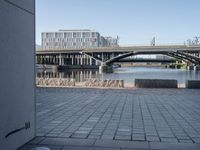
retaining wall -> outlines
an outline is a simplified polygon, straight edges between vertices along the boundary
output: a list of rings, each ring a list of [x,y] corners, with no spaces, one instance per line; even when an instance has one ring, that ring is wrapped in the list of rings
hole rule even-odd
[[[161,79],[135,79],[135,87],[140,88],[177,88],[177,80],[173,80]]]
[[[75,86],[75,79],[65,78],[36,78],[36,85],[43,86]]]
[[[200,89],[200,80],[188,80],[186,83],[186,88],[196,89]]]
[[[87,79],[84,85],[88,87],[117,87],[124,88],[124,81],[122,80],[105,80],[91,79]]]

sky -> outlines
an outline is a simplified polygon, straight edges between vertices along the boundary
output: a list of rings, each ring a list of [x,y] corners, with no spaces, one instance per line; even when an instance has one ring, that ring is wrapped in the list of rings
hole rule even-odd
[[[188,39],[191,39],[195,36],[200,36],[200,0],[36,0],[36,43],[40,45],[41,43],[41,32],[53,31],[57,31],[60,29],[91,29],[97,31],[103,36],[112,36],[114,37],[119,36],[119,45],[149,45],[154,36],[156,39],[156,44],[181,44]]]

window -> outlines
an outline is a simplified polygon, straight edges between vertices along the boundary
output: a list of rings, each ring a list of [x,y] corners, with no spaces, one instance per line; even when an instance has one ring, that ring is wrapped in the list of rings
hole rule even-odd
[[[95,32],[92,32],[92,37],[95,37]]]
[[[82,36],[83,38],[86,37],[86,33],[84,32],[82,32]]]
[[[73,32],[73,38],[77,37],[77,36],[76,32]]]

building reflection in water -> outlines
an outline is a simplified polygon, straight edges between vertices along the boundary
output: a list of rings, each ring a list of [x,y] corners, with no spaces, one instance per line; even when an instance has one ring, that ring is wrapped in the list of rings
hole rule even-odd
[[[60,72],[44,71],[38,71],[37,73],[37,77],[40,78],[74,78],[76,82],[83,82],[87,79],[90,78],[102,79],[102,76],[100,75],[98,70],[69,70],[64,72]]]

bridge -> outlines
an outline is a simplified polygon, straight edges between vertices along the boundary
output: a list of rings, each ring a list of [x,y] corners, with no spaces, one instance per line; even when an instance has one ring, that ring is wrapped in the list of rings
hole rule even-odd
[[[124,58],[126,59],[121,59],[115,62],[124,63],[130,63],[128,62],[133,63],[144,63],[142,62],[151,63],[175,63],[176,61],[176,59],[155,59],[149,58],[151,59],[147,58]]]
[[[182,60],[186,62],[191,65],[198,66],[200,65],[200,45],[189,46],[187,45],[159,45],[155,46],[129,46],[125,47],[121,46],[113,47],[98,47],[94,48],[66,49],[37,49],[36,52],[37,63],[40,64],[52,64],[62,66],[68,65],[87,66],[100,66],[101,70],[106,70],[112,68],[112,64],[116,62],[123,62],[124,59],[131,56],[140,55],[152,55],[160,54],[172,57],[176,59]],[[128,62],[127,58],[125,62]]]

